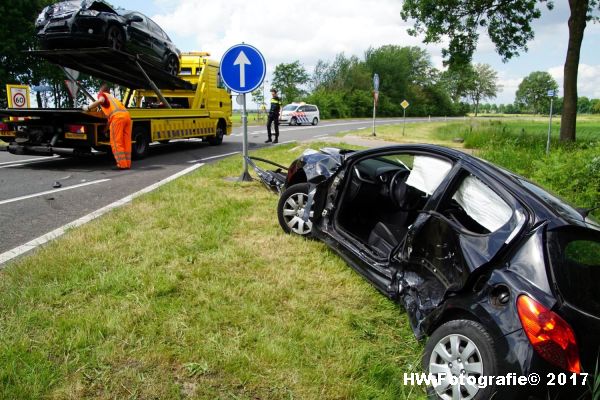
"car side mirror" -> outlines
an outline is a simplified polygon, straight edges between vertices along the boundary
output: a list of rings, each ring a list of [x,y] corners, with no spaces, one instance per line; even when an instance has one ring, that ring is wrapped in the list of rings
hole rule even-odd
[[[130,24],[134,22],[143,22],[143,19],[139,16],[132,16],[127,19],[127,24]]]

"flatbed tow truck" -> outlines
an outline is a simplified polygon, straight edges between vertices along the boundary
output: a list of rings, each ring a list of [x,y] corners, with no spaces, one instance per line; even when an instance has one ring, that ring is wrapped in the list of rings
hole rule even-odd
[[[225,135],[231,134],[232,128],[231,116],[232,112],[231,96],[220,79],[218,62],[210,60],[208,53],[201,52],[183,53],[180,62],[180,72],[178,76],[171,75],[137,56],[108,48],[95,48],[91,49],[37,50],[30,52],[64,68],[70,68],[119,85],[126,88],[122,101],[129,110],[133,122],[132,137],[132,159],[142,158],[148,153],[150,142],[165,142],[175,139],[200,138],[212,145],[220,145]],[[0,109],[0,140],[9,144],[0,148],[14,154],[27,155],[83,155],[92,154],[92,150],[110,152],[110,140],[106,117],[99,111],[84,111],[79,108],[64,109],[54,108],[30,108],[26,109]],[[96,99],[80,87],[91,101]]]

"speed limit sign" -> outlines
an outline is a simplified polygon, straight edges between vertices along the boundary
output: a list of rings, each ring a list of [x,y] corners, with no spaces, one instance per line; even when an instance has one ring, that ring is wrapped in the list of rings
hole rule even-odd
[[[29,87],[24,85],[7,85],[7,92],[9,104],[9,108],[29,108]]]

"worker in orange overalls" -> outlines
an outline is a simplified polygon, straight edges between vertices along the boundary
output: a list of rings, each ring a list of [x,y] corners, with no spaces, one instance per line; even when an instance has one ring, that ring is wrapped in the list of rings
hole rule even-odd
[[[109,123],[111,148],[117,164],[117,169],[121,170],[130,169],[131,165],[131,149],[132,121],[129,113],[124,105],[117,99],[109,93],[107,84],[103,82],[97,96],[98,100],[87,106],[82,107],[84,111],[92,110],[100,106],[107,118]]]

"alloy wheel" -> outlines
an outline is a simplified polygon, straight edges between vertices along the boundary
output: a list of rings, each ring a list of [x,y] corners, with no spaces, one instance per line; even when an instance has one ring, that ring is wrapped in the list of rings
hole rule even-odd
[[[283,217],[286,224],[292,232],[303,236],[309,234],[312,229],[312,220],[304,221],[303,217],[308,197],[306,193],[298,193],[295,193],[288,197],[283,206]],[[312,218],[314,212],[311,211],[308,218]]]
[[[433,386],[435,391],[440,398],[444,400],[466,400],[473,399],[479,390],[478,384],[473,384],[473,377],[475,380],[483,375],[483,363],[481,354],[475,343],[466,336],[458,334],[451,334],[444,337],[435,344],[429,362],[429,373],[435,376],[444,377]],[[456,385],[450,384],[454,380],[460,383]]]

